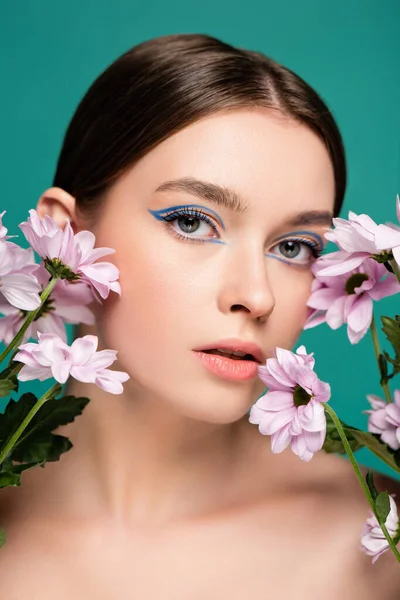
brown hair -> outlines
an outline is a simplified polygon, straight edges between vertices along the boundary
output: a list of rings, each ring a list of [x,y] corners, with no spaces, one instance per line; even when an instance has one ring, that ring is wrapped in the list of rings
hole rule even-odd
[[[199,34],[178,34],[159,37],[139,44],[125,53],[109,66],[93,83],[77,108],[67,130],[59,157],[53,184],[64,189],[76,198],[78,208],[84,212],[94,213],[101,204],[100,200],[117,178],[159,143],[198,119],[219,111],[241,107],[259,106],[269,108],[303,123],[316,133],[326,146],[332,161],[335,181],[335,196],[334,215],[338,214],[343,202],[346,185],[346,160],[341,134],[329,109],[319,95],[304,80],[289,69],[260,53],[234,47],[210,36]]]

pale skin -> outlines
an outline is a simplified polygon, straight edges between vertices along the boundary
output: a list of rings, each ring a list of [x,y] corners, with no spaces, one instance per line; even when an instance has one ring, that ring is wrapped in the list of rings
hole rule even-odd
[[[292,349],[303,327],[312,278],[310,250],[301,243],[297,257],[284,256],[278,242],[298,236],[317,243],[327,228],[334,201],[334,177],[329,155],[322,142],[305,126],[261,107],[214,114],[190,125],[154,148],[113,185],[96,220],[77,212],[74,198],[59,187],[46,190],[37,204],[40,215],[49,214],[62,227],[68,217],[76,230],[90,229],[96,234],[96,245],[115,248],[116,254],[106,257],[120,268],[121,298],[113,294],[96,312],[96,326],[80,328],[79,335],[91,333],[99,336],[99,348],[118,349],[117,369],[130,373],[122,395],[114,396],[92,386],[71,380],[66,393],[91,397],[91,403],[74,423],[58,430],[72,440],[73,448],[56,462],[23,474],[22,487],[1,491],[0,518],[9,538],[0,553],[0,596],[12,600],[82,599],[105,600],[201,599],[290,598],[395,599],[400,594],[400,566],[388,552],[374,565],[359,549],[360,532],[370,510],[347,460],[320,452],[307,464],[288,449],[279,455],[271,453],[270,440],[248,421],[248,411],[265,389],[261,379],[235,383],[208,373],[191,350],[222,338],[236,337],[256,342],[268,357],[276,346]],[[190,177],[233,189],[248,205],[247,214],[239,214],[186,191],[155,191],[163,182]],[[216,230],[200,220],[191,234],[176,221],[166,226],[149,211],[165,211],[175,205],[198,206],[214,222]],[[289,224],[295,214],[321,212],[320,221],[294,226]],[[396,483],[377,479],[380,488],[395,491]],[[178,239],[174,233],[207,241],[202,243]]]

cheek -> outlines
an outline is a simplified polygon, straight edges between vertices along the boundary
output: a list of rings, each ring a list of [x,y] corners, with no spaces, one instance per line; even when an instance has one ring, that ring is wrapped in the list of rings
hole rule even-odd
[[[119,264],[120,272],[120,280],[122,292],[121,297],[111,304],[104,310],[101,320],[102,329],[107,338],[113,338],[118,347],[123,346],[128,343],[135,348],[139,346],[145,354],[146,350],[156,336],[159,345],[163,345],[163,339],[174,324],[170,321],[175,311],[179,311],[179,304],[182,300],[180,290],[178,286],[171,285],[171,276],[165,265],[161,265],[155,252],[152,256],[149,252],[146,256],[137,254],[133,256],[131,261],[124,260]]]
[[[277,340],[275,345],[291,349],[302,332],[308,313],[308,308],[306,304],[311,292],[311,286],[313,279],[311,272],[306,272],[298,272],[291,276],[289,272],[286,277],[281,277],[275,291],[275,307],[271,319],[271,325],[274,332],[273,337]]]
[[[171,361],[187,349],[193,347],[198,339],[196,331],[196,318],[204,299],[204,280],[188,256],[182,258],[183,249],[177,246],[178,254],[170,244],[160,242],[151,246],[143,239],[141,244],[131,242],[119,251],[117,265],[120,270],[121,298],[115,297],[104,306],[98,320],[99,330],[104,346],[118,350],[118,358],[128,371],[149,371],[149,366],[158,360],[157,369]]]

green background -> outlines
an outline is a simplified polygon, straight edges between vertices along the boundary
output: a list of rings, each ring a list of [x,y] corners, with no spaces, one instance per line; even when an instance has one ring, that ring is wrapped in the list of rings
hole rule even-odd
[[[154,0],[145,4],[129,0],[69,0],[65,2],[50,0],[19,0],[13,3],[0,0],[0,44],[1,78],[0,111],[1,195],[0,210],[7,210],[5,222],[10,233],[18,233],[17,224],[26,218],[28,209],[34,207],[42,191],[51,184],[63,134],[74,109],[92,81],[111,62],[130,47],[152,37],[173,33],[207,33],[234,45],[261,51],[295,71],[315,87],[331,108],[342,131],[348,158],[349,182],[343,216],[351,209],[357,213],[365,212],[378,221],[395,220],[395,198],[400,189],[400,53],[398,39],[400,20],[400,3],[396,0],[337,0],[333,2],[286,0],[279,3],[266,0],[235,2],[225,0],[196,2]],[[321,378],[331,383],[333,393],[331,403],[344,421],[359,427],[366,427],[367,417],[360,412],[368,408],[365,396],[369,393],[380,394],[378,375],[369,335],[354,347],[349,344],[344,327],[336,332],[323,325],[304,333],[300,341],[316,354],[316,370]],[[365,450],[358,454],[361,462],[388,473],[386,467]],[[377,308],[380,313],[392,315],[396,311],[397,297],[380,302]],[[39,391],[39,385],[30,386]]]

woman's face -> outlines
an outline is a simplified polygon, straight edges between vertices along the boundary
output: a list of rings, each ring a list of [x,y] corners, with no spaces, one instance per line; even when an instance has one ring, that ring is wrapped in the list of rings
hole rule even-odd
[[[302,330],[307,311],[306,305],[312,280],[311,265],[319,250],[334,204],[334,176],[328,152],[317,136],[303,125],[261,108],[253,108],[215,114],[190,125],[157,146],[115,184],[105,202],[104,210],[93,228],[97,246],[109,246],[117,251],[110,258],[120,269],[121,297],[109,298],[97,318],[102,346],[118,350],[119,368],[128,372],[132,378],[124,387],[161,406],[167,403],[182,415],[213,423],[229,423],[242,418],[266,387],[258,377],[240,381],[228,379],[209,371],[193,350],[231,338],[255,342],[266,356],[271,356],[276,346],[291,348]],[[226,196],[248,206],[245,211],[238,212],[227,205]]]

